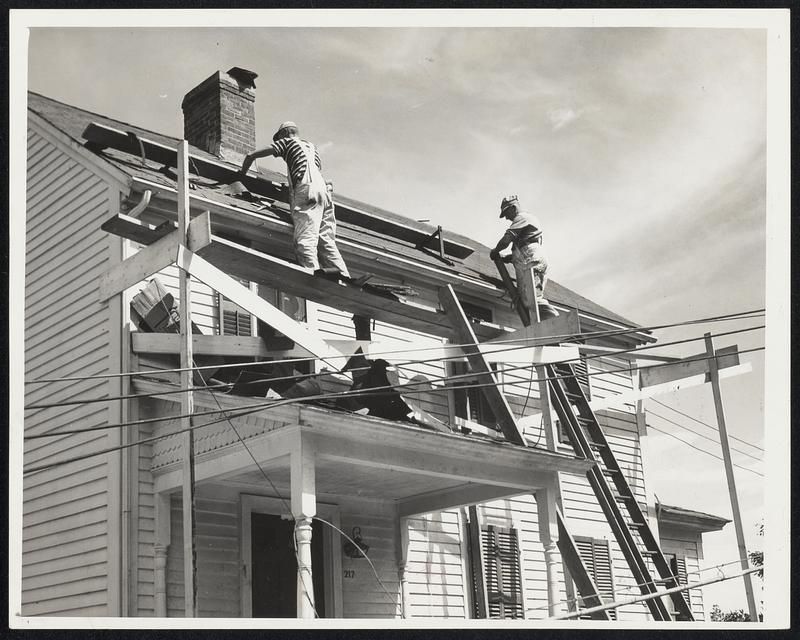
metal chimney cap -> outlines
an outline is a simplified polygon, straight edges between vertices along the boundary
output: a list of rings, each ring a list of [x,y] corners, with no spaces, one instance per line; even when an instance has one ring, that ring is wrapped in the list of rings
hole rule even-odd
[[[258,74],[254,72],[238,67],[233,67],[226,73],[238,82],[242,88],[256,88],[254,81]]]

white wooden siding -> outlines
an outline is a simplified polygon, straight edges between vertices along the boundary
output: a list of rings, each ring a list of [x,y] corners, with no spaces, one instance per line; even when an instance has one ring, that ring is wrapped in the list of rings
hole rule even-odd
[[[199,617],[237,617],[241,616],[240,597],[240,579],[239,536],[240,522],[238,501],[205,494],[202,487],[197,487],[195,500],[196,504],[197,607]],[[183,539],[181,495],[174,494],[171,503],[171,535],[167,563],[167,608],[169,617],[182,617],[184,613]]]
[[[408,602],[406,607],[409,617],[417,618],[468,617],[467,585],[464,578],[462,559],[465,553],[465,542],[461,529],[457,510],[421,515],[407,520],[408,532],[408,549],[405,571],[408,584]]]
[[[112,240],[98,227],[110,214],[109,184],[65,154],[33,127],[28,133],[25,305],[25,379],[109,373],[111,368],[110,323],[113,316],[109,305],[97,303],[96,285],[99,275],[112,264]],[[23,524],[22,615],[110,615],[114,605],[110,603],[112,563],[118,561],[109,557],[109,520],[114,517],[110,505],[114,499],[109,482],[111,456],[102,455],[23,477]],[[97,403],[26,412],[25,434],[43,433],[61,428],[91,428],[109,423],[109,404]],[[104,449],[111,442],[105,430],[27,441],[24,448],[25,465],[36,465]],[[27,385],[25,404],[105,397],[114,393],[117,382],[101,379],[78,382]]]

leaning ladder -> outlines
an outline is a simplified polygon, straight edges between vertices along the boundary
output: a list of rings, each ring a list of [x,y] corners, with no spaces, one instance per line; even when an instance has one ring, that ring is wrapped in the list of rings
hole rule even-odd
[[[545,365],[553,408],[566,432],[576,454],[595,463],[587,473],[587,478],[642,594],[647,595],[658,592],[657,584],[664,584],[668,589],[678,587],[678,582],[659,546],[632,490],[580,386],[572,366],[567,363]],[[575,582],[582,597],[599,596],[584,564],[575,562],[576,550],[569,548],[570,543],[575,546],[570,536],[563,550],[559,539],[559,548],[573,577],[580,576]],[[675,608],[678,620],[689,621],[695,619],[681,591],[669,594]],[[653,617],[657,621],[671,621],[672,617],[661,597],[645,601]],[[516,300],[518,294],[505,265],[500,259],[494,262],[511,296]],[[644,557],[650,557],[660,578],[654,581]],[[523,323],[528,324],[530,317],[527,310],[521,311],[522,304],[517,305]],[[595,593],[584,594],[580,584],[595,589]],[[559,511],[560,528],[563,524],[563,517]],[[628,513],[626,519],[620,506]]]

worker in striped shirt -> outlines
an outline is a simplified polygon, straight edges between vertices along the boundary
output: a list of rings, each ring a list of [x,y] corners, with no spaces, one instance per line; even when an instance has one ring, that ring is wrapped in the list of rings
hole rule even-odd
[[[326,182],[321,174],[322,164],[315,145],[299,137],[299,131],[295,122],[283,122],[273,137],[273,144],[245,156],[242,166],[242,172],[246,173],[254,160],[261,157],[273,156],[283,158],[287,165],[290,193],[290,202],[294,231],[294,249],[299,265],[317,271],[320,267],[337,269],[343,276],[349,277],[349,272],[337,247],[335,239],[336,223],[332,198],[332,183]]]

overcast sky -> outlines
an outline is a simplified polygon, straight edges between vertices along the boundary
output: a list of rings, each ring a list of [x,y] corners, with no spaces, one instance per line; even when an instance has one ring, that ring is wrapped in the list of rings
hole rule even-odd
[[[165,134],[182,135],[182,95],[215,71],[240,66],[258,73],[256,117],[259,145],[267,145],[279,122],[293,119],[321,151],[326,175],[340,193],[465,234],[491,246],[504,229],[497,215],[501,197],[514,193],[543,221],[552,279],[645,326],[763,308],[765,267],[766,32],[755,29],[654,29],[500,28],[338,29],[264,28],[250,29],[34,29],[30,36],[29,88],[50,97]],[[652,430],[647,445],[657,463],[648,469],[648,481],[663,502],[731,517],[722,463]],[[763,356],[758,352],[741,356],[753,364],[754,373],[722,382],[730,433],[763,446]],[[763,513],[762,478],[740,469],[737,473],[747,535],[753,547],[762,548],[754,530]],[[658,399],[715,426],[711,389],[707,385]],[[733,525],[723,533],[706,536],[706,565],[737,558]],[[707,590],[706,607],[746,608],[740,580]],[[757,324],[751,321],[684,328],[656,334],[662,341]],[[719,446],[652,416],[650,423],[720,456]],[[762,331],[718,339],[717,347],[736,343],[745,349],[764,345]],[[648,401],[648,409],[712,437],[715,433]],[[735,462],[763,473],[762,464],[735,452]],[[705,350],[701,341],[670,352],[690,356]],[[283,163],[267,158],[258,165],[283,171]],[[758,458],[760,450],[733,443]]]

